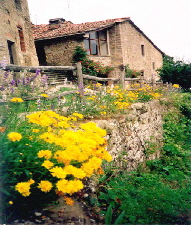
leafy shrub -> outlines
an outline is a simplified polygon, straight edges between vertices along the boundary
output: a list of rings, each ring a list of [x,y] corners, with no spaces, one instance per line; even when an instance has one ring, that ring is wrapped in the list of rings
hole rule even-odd
[[[95,62],[92,60],[85,60],[83,61],[82,62],[82,71],[84,74],[88,74],[94,76],[106,78],[111,71],[115,69],[112,67],[102,65],[100,62]]]
[[[107,77],[109,73],[113,70],[115,69],[112,67],[102,65],[102,63],[98,62],[94,62],[94,61],[87,58],[87,51],[84,50],[81,46],[77,46],[73,54],[73,58],[74,62],[79,62],[79,60],[82,64],[82,72],[89,75],[101,77]]]
[[[133,174],[123,173],[114,177],[110,180],[102,191],[99,196],[99,200],[101,204],[112,205],[114,209],[115,215],[114,219],[118,217],[120,213],[124,210],[125,212],[125,217],[123,220],[122,224],[164,224],[169,223],[173,224],[179,221],[180,215],[184,213],[189,211],[190,207],[189,201],[189,193],[188,189],[190,184],[185,185],[185,187],[180,189],[172,189],[171,186],[160,181],[160,177],[155,175],[149,174]],[[102,213],[106,214],[106,211],[102,211]]]
[[[163,61],[163,67],[158,70],[161,78],[164,82],[168,82],[174,84],[179,84],[183,89],[187,89],[188,90],[191,86],[191,65],[190,63],[188,64],[182,61],[174,61],[174,57],[164,56]]]
[[[83,61],[87,59],[87,51],[84,50],[81,46],[77,46],[73,54],[73,61],[76,62]]]
[[[141,72],[134,70],[130,69],[128,64],[125,68],[125,76],[128,78],[136,78],[140,76],[141,74]]]

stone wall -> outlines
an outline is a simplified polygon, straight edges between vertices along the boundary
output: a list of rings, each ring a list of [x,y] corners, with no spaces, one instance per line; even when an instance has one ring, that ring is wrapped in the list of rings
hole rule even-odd
[[[160,155],[160,150],[162,146],[163,142],[163,123],[162,116],[165,110],[164,106],[160,104],[159,100],[155,100],[145,103],[138,103],[131,105],[126,114],[122,115],[117,115],[113,118],[108,120],[97,120],[95,121],[98,125],[100,127],[107,130],[108,150],[112,155],[115,162],[119,165],[125,169],[129,171],[135,169],[139,164],[151,159],[158,158]]]
[[[61,66],[70,66],[74,63],[72,59],[74,51],[75,51],[77,45],[78,46],[83,46],[82,38],[81,40],[78,40],[78,38],[74,36],[70,36],[72,37],[65,38],[53,39],[53,40],[41,42],[42,45],[44,45],[44,49],[46,57],[46,61],[47,65],[56,66],[56,65]]]
[[[34,66],[38,65],[38,61],[32,33],[31,24],[30,20],[27,0],[0,0],[0,19],[1,23],[0,28],[0,62],[5,59],[8,64],[11,63],[18,65],[25,66]],[[12,53],[12,61],[10,55],[10,50]]]

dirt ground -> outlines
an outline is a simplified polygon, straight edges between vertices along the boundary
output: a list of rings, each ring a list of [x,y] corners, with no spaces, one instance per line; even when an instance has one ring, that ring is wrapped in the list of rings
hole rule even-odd
[[[92,207],[91,209],[87,206],[85,202],[80,202],[76,200],[74,200],[74,205],[66,205],[65,200],[64,202],[63,198],[59,198],[58,201],[59,204],[55,205],[51,205],[44,209],[40,211],[36,212],[27,219],[23,220],[16,220],[10,225],[28,225],[43,224],[50,225],[48,224],[63,225],[98,225],[102,225],[103,224],[98,216],[98,214],[94,214],[92,210]]]

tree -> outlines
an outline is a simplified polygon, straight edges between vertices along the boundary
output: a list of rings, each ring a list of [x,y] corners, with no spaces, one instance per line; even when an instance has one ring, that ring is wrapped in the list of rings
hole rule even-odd
[[[174,61],[174,58],[169,56],[165,55],[163,59],[163,67],[158,70],[161,78],[164,82],[169,82],[173,84],[178,84],[184,89],[189,89],[191,86],[191,65],[190,63],[188,64],[182,61]]]

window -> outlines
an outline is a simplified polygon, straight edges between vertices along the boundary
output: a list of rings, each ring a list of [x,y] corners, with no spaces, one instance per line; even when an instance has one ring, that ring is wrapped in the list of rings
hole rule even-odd
[[[25,44],[23,31],[21,27],[18,27],[19,36],[20,40],[21,51],[24,52],[26,52],[26,49]]]
[[[7,43],[9,54],[10,64],[14,64],[15,63],[14,60],[14,42],[8,40]]]
[[[140,73],[141,76],[144,77],[144,70],[141,70]]]
[[[85,37],[84,44],[85,49],[88,53],[88,55],[108,55],[107,35],[107,31],[105,30],[100,30],[102,31],[91,32]]]
[[[21,4],[20,0],[14,0],[15,2],[16,9],[17,9],[21,10],[22,8],[21,9]]]
[[[155,70],[155,62],[152,63],[153,70]]]
[[[145,50],[144,45],[141,45],[141,53],[143,57],[145,54]]]

